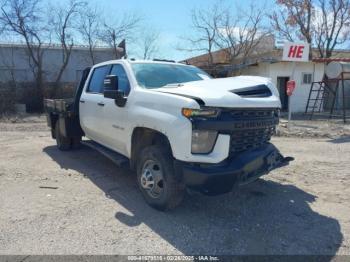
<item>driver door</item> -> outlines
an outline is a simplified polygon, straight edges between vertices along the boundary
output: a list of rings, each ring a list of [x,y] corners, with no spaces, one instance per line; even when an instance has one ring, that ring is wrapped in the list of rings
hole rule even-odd
[[[103,136],[106,140],[109,147],[114,150],[124,155],[127,155],[127,149],[126,147],[128,139],[127,124],[129,108],[130,108],[128,102],[122,107],[117,106],[114,99],[104,97],[104,116],[102,120],[104,129],[100,130],[103,132]],[[131,89],[129,80],[127,74],[125,70],[121,64],[114,64],[111,70],[110,75],[116,75],[118,78],[118,90],[123,91],[126,97],[129,95]]]
[[[100,143],[104,143],[103,124],[104,110],[104,106],[103,102],[104,98],[103,93],[103,83],[105,76],[109,73],[110,67],[109,65],[94,68],[86,88],[81,94],[79,107],[80,113],[80,119],[81,125],[87,137],[95,141]]]

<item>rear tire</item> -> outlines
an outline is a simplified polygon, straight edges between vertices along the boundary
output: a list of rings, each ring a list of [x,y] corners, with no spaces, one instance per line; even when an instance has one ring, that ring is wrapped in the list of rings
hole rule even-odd
[[[71,139],[71,143],[72,149],[79,149],[81,148],[81,144],[82,138],[80,137],[75,137]]]
[[[174,169],[172,156],[168,149],[163,146],[157,145],[153,145],[143,149],[137,162],[137,182],[145,200],[150,206],[158,210],[163,211],[172,209],[179,205],[183,199],[185,192],[185,185],[175,173]]]
[[[59,121],[56,121],[55,128],[55,136],[58,149],[62,151],[67,151],[71,149],[71,144],[72,146],[71,139],[66,137],[62,135],[59,129]]]

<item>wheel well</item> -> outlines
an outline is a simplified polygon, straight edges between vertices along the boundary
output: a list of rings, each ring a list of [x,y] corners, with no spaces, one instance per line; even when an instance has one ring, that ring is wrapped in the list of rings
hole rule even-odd
[[[147,146],[154,145],[161,145],[167,147],[172,153],[170,143],[167,137],[167,136],[160,132],[152,129],[140,127],[138,127],[134,129],[132,136],[130,165],[132,169],[136,169],[136,160],[138,155],[141,151],[141,150]]]

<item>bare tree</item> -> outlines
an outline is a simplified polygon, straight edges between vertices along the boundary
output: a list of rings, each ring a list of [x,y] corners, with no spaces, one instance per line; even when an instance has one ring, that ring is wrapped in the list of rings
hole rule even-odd
[[[16,68],[15,67],[15,46],[12,44],[10,44],[8,48],[4,49],[0,49],[0,55],[2,67],[8,72],[9,72],[10,80],[10,81],[15,88],[17,83],[15,72]],[[6,52],[3,51],[7,50],[6,51]],[[10,52],[8,51],[9,49],[10,51]]]
[[[273,13],[270,17],[273,28],[278,32],[280,36],[290,41],[300,40],[305,41],[311,45],[317,46],[320,57],[331,57],[334,48],[342,44],[348,40],[350,20],[350,0],[320,0],[316,1],[310,0],[277,0],[280,10]],[[312,52],[310,52],[310,58],[312,58]]]
[[[75,15],[79,13],[82,8],[87,5],[86,2],[81,1],[77,0],[70,0],[69,4],[64,6],[57,6],[54,10],[54,16],[51,22],[52,22],[53,28],[59,41],[62,51],[63,60],[59,70],[58,71],[54,83],[55,88],[57,88],[62,77],[64,71],[68,64],[74,44],[74,40],[73,36],[75,32],[73,31],[78,28],[76,25],[77,21],[75,21]]]
[[[96,63],[95,54],[95,48],[97,44],[98,40],[101,35],[101,24],[102,24],[100,19],[101,15],[96,8],[88,8],[81,12],[79,26],[79,31],[82,37],[84,42],[88,44],[89,50],[89,54],[91,61],[92,65]]]
[[[270,32],[262,26],[263,19],[265,15],[263,11],[257,8],[252,4],[249,9],[249,11],[242,10],[237,7],[235,11],[239,14],[233,14],[227,9],[221,16],[218,25],[218,33],[217,44],[226,54],[228,59],[231,63],[238,58],[245,59],[254,52],[257,52],[256,48],[261,42]]]
[[[188,47],[183,47],[179,46],[177,49],[181,51],[187,51],[191,52],[198,51],[208,53],[208,59],[207,64],[210,69],[213,65],[213,52],[216,46],[218,34],[218,24],[220,20],[223,13],[223,9],[220,2],[216,2],[211,8],[207,9],[195,9],[191,10],[191,15],[192,27],[195,33],[190,36],[183,37]]]
[[[6,0],[1,8],[0,23],[6,32],[15,33],[23,39],[27,47],[29,58],[31,62],[36,85],[37,110],[42,110],[43,106],[43,57],[45,48],[43,46],[43,33],[47,30],[43,27],[40,15],[40,0]]]
[[[349,40],[350,26],[350,0],[332,0],[328,1],[324,0],[319,1],[321,13],[322,20],[318,21],[316,19],[314,35],[315,39],[315,43],[318,49],[320,57],[328,58],[332,56],[332,53],[335,47],[345,43],[345,42]]]
[[[15,104],[17,100],[16,93],[16,89],[18,81],[17,77],[18,77],[15,66],[15,51],[16,47],[12,44],[8,44],[5,48],[0,48],[0,71],[1,75],[0,80],[0,114],[8,112],[13,112],[15,109]],[[1,85],[4,84],[4,86]]]
[[[277,0],[277,4],[281,7],[280,10],[274,12],[268,17],[270,17],[273,28],[278,32],[281,37],[285,38],[290,41],[295,41],[295,38],[302,39],[311,45],[312,39],[312,20],[314,9],[312,4],[312,0]]]
[[[140,42],[140,47],[142,54],[143,59],[150,59],[155,56],[155,55],[159,50],[158,42],[160,37],[160,36],[159,32],[155,31],[156,30],[147,29],[145,33],[139,38],[141,38],[139,42]]]
[[[108,22],[104,21],[104,29],[101,35],[101,40],[112,48],[113,53],[115,58],[120,58],[118,45],[121,39],[126,39],[130,40],[134,38],[132,35],[137,29],[139,25],[142,20],[142,18],[136,14],[132,13],[128,13],[123,16],[118,20],[113,23]]]

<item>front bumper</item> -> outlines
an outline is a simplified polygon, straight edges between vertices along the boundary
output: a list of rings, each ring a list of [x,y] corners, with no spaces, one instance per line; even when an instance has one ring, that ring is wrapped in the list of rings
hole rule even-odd
[[[286,157],[288,158],[283,157],[276,147],[269,143],[264,146],[257,149],[248,150],[240,154],[236,157],[226,160],[218,164],[197,164],[182,162],[179,161],[176,163],[178,172],[180,172],[187,187],[197,190],[208,195],[216,195],[226,193],[232,191],[234,187],[254,181],[259,177],[266,174],[270,171],[279,167],[287,165],[294,158]]]

